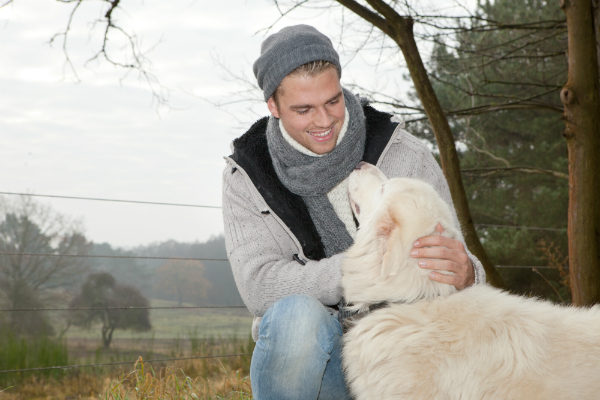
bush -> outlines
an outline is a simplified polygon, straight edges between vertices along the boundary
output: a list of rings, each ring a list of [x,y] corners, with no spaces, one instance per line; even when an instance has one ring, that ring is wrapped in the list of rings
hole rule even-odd
[[[54,339],[44,335],[32,336],[19,336],[7,328],[0,330],[0,370],[7,370],[68,365],[69,360],[66,343],[62,340]],[[33,373],[37,376],[49,376],[57,378],[64,375],[63,370],[41,370],[43,371],[25,372],[13,372],[0,374],[0,390],[13,384],[20,379]]]

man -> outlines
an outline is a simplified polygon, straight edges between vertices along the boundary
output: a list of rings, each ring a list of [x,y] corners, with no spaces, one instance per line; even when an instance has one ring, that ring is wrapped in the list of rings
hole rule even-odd
[[[257,341],[252,360],[251,379],[254,399],[348,399],[340,363],[340,340],[342,332],[338,316],[342,295],[340,267],[345,250],[351,245],[356,229],[347,194],[347,176],[361,160],[376,164],[389,177],[408,175],[431,183],[448,203],[452,204],[447,184],[437,163],[426,147],[391,119],[391,115],[377,111],[340,86],[341,64],[330,40],[314,28],[305,24],[285,28],[267,38],[261,46],[261,55],[254,65],[254,71],[271,115],[258,121],[243,135],[233,142],[233,153],[223,174],[223,210],[227,251],[238,288],[245,303],[254,316],[253,338]],[[453,276],[430,272],[430,278],[462,289],[474,283],[485,282],[485,275],[479,261],[466,251],[462,242],[437,235],[418,239],[411,254],[421,259],[422,268],[451,271]]]

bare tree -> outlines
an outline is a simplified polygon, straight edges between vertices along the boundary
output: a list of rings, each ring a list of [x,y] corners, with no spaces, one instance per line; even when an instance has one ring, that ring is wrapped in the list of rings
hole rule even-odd
[[[48,300],[52,289],[67,287],[77,282],[88,267],[84,259],[71,256],[88,254],[91,246],[76,223],[69,221],[66,217],[55,212],[50,208],[36,202],[27,196],[21,196],[13,203],[0,196],[0,254],[0,291],[8,308],[35,308],[41,306],[44,300]],[[35,312],[25,314],[11,313],[11,328],[17,332],[36,332],[35,325],[44,326],[43,315]],[[48,332],[50,328],[43,328]]]
[[[456,33],[491,30],[520,30],[526,34],[512,38],[507,44],[526,38],[504,54],[498,55],[498,45],[485,50],[471,49],[474,61],[470,68],[483,68],[501,60],[514,59],[528,60],[562,57],[563,51],[544,52],[534,45],[565,34],[565,20],[540,21],[517,24],[510,24],[488,20],[482,15],[470,14],[466,18],[477,23],[468,27],[461,23],[459,17],[455,26],[446,26],[442,21],[452,19],[439,15],[420,15],[408,2],[375,0],[337,0],[335,1],[381,31],[395,43],[403,54],[422,107],[414,110],[424,112],[434,133],[440,153],[441,164],[449,184],[461,223],[466,230],[466,243],[482,261],[493,284],[502,282],[480,244],[473,226],[461,176],[457,155],[447,116],[466,116],[502,110],[534,108],[562,112],[563,108],[543,99],[559,91],[560,87],[552,82],[485,82],[497,84],[538,86],[540,90],[532,96],[505,96],[501,103],[478,105],[465,109],[443,110],[433,89],[417,47],[413,28],[416,21],[435,28],[438,32],[420,37],[438,44],[443,44],[439,39],[449,31]],[[562,0],[561,5],[567,17],[569,79],[561,93],[567,127],[565,135],[569,150],[569,180],[570,184],[569,219],[569,246],[573,300],[575,304],[588,304],[600,301],[600,200],[597,195],[600,191],[600,184],[598,155],[600,148],[599,76],[600,56],[598,52],[598,5],[589,0]],[[503,168],[488,168],[471,172],[489,174],[503,169],[528,173],[541,173],[563,178],[563,172],[507,165]],[[464,92],[466,96],[486,96],[472,86]],[[308,4],[314,7],[319,0],[290,2],[296,7]],[[538,50],[523,55],[523,48]],[[454,51],[470,51],[463,47]],[[397,107],[405,106],[392,101]],[[278,6],[283,2],[275,0]],[[532,35],[526,31],[538,33]]]
[[[99,0],[102,8],[101,16],[90,22],[93,28],[100,27],[102,34],[101,45],[94,50],[94,55],[86,61],[85,65],[98,60],[103,60],[114,66],[121,68],[124,72],[123,80],[132,72],[137,73],[139,79],[147,85],[151,91],[154,100],[160,105],[167,105],[169,101],[169,90],[162,85],[152,70],[152,64],[148,55],[158,43],[143,49],[140,38],[132,31],[119,23],[119,15],[124,12],[121,0]],[[66,67],[72,71],[78,81],[77,67],[72,62],[69,49],[69,36],[79,14],[88,5],[97,7],[99,1],[87,0],[54,0],[65,6],[71,6],[66,25],[49,39],[49,44],[59,43],[64,54]],[[16,2],[15,0],[0,0],[0,9]]]
[[[355,0],[335,0],[341,5],[355,14],[382,32],[393,41],[403,54],[415,88],[422,105],[423,110],[427,117],[435,135],[439,151],[441,165],[448,183],[457,214],[465,235],[465,240],[468,247],[478,258],[482,263],[485,269],[489,283],[498,287],[504,287],[504,282],[486,253],[480,242],[473,223],[461,175],[458,154],[454,143],[454,139],[446,116],[434,91],[427,72],[417,46],[413,29],[415,21],[407,9],[403,14],[396,9],[401,7],[398,1],[386,2],[382,0],[366,0],[362,2]],[[306,3],[315,3],[319,2],[295,1],[290,9],[298,7]]]

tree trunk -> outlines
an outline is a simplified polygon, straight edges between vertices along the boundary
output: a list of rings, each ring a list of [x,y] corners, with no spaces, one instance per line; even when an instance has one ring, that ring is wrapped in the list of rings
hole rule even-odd
[[[600,0],[592,1],[594,9],[593,13],[596,45],[597,56],[598,66],[598,73],[600,78]]]
[[[102,330],[102,335],[103,345],[104,349],[108,350],[111,342],[113,333],[116,327],[115,326],[111,326],[103,325]]]
[[[448,184],[452,198],[462,229],[465,234],[465,241],[468,248],[481,262],[486,272],[488,282],[497,287],[505,287],[504,281],[489,258],[480,242],[473,223],[460,171],[459,161],[452,133],[445,115],[432,86],[421,58],[414,38],[412,18],[399,16],[395,10],[382,0],[366,0],[379,14],[375,13],[359,4],[354,0],[336,0],[341,4],[348,8],[367,21],[379,28],[394,41],[400,48],[406,61],[413,82],[424,109],[433,129],[439,149],[442,168]]]
[[[590,0],[561,0],[561,7],[567,16],[568,40],[568,80],[561,92],[561,98],[565,109],[563,117],[566,124],[564,135],[567,141],[569,166],[569,218],[568,222],[569,262],[572,297],[574,305],[587,305],[600,302],[600,156],[600,97],[597,54],[594,27],[593,8]]]

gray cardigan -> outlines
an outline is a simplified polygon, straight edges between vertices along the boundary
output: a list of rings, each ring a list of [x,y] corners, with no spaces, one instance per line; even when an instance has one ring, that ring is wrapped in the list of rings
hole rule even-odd
[[[273,303],[286,296],[297,294],[304,294],[314,297],[327,307],[338,304],[342,296],[340,264],[344,253],[314,261],[305,255],[301,243],[288,226],[272,211],[246,171],[231,157],[225,157],[227,165],[223,173],[223,212],[226,246],[234,277],[241,296],[251,313],[255,316],[252,328],[253,339],[257,341],[259,319]],[[387,177],[410,177],[420,179],[431,184],[446,202],[454,209],[448,187],[441,169],[426,145],[403,129],[403,124],[398,124],[378,159],[377,165]],[[467,250],[468,255],[474,266],[476,284],[485,282],[485,273],[479,260]],[[454,218],[458,222],[455,211]]]

